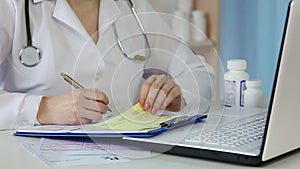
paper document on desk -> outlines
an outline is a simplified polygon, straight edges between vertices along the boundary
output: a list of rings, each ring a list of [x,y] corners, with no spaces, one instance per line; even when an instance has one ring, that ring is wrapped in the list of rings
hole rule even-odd
[[[126,162],[131,161],[126,157],[132,158],[151,157],[151,151],[148,151],[141,148],[130,145],[126,145],[118,141],[110,140],[92,140],[84,138],[78,139],[51,139],[43,138],[38,142],[27,142],[22,145],[28,150],[49,167],[66,167],[82,165],[104,164],[111,163],[115,163]]]
[[[136,104],[127,111],[116,116],[108,120],[94,124],[80,125],[75,126],[63,125],[47,125],[28,127],[18,129],[15,134],[17,136],[31,136],[54,137],[125,137],[123,136],[132,137],[151,137],[163,133],[169,129],[168,125],[167,126],[161,126],[166,122],[170,123],[168,122],[176,122],[175,120],[185,116],[177,117],[179,116],[162,116],[154,115],[148,112],[143,109],[140,104]],[[202,119],[207,117],[205,115],[197,115],[190,119],[188,119],[184,125],[191,123],[197,122]]]

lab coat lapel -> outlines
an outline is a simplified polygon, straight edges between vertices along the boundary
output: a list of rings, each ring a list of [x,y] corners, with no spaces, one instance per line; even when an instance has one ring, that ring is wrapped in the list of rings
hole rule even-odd
[[[103,34],[112,24],[113,23],[121,16],[121,13],[120,9],[117,4],[114,0],[101,0],[100,10],[99,23],[99,35]],[[110,10],[107,10],[108,9]]]
[[[73,11],[69,5],[66,0],[57,0],[55,8],[53,13],[53,17],[60,21],[71,28],[78,33],[82,35],[88,39],[90,38],[87,32],[76,15]],[[99,22],[99,38],[107,29],[107,28],[121,16],[121,12],[116,2],[111,0],[101,0]],[[106,9],[110,9],[111,10],[106,10]]]
[[[88,33],[87,32],[76,15],[71,8],[66,0],[57,0],[56,3],[56,5],[53,13],[53,17],[60,21],[71,28],[78,33],[84,37],[88,39],[89,37]]]
[[[120,9],[117,4],[114,0],[101,0],[100,11],[99,19],[98,21],[99,25],[99,29],[98,40],[99,38],[97,45],[100,50],[102,54],[105,54],[107,49],[111,48],[116,41],[115,42],[115,38],[114,34],[110,31],[112,29],[112,25],[121,15],[122,14]],[[111,10],[106,10],[109,9]]]

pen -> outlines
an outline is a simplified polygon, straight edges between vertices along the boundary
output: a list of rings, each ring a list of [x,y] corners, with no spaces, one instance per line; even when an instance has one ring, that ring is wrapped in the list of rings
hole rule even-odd
[[[163,127],[171,128],[174,124],[176,128],[187,124],[199,122],[201,120],[207,118],[207,115],[205,114],[199,114],[201,115],[187,116],[189,115],[181,116],[180,116],[176,118],[160,123],[160,126]]]
[[[62,72],[61,73],[60,75],[64,78],[64,80],[77,89],[82,88],[82,89],[85,87],[82,86],[69,76]]]
[[[81,89],[85,88],[69,76],[62,72],[60,74],[64,79],[64,80],[77,89],[78,89],[82,88]],[[112,110],[107,106],[108,111],[112,112]]]

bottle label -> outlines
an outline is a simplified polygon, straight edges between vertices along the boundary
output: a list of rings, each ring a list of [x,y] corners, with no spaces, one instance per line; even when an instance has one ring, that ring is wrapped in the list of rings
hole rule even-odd
[[[236,82],[234,81],[229,80],[225,80],[225,85],[224,89],[225,93],[225,106],[228,107],[233,107],[235,104],[236,88]]]
[[[244,92],[246,89],[246,80],[242,80],[240,83],[240,93],[239,91],[240,99],[240,106],[243,107],[244,107]]]
[[[244,92],[246,89],[246,80],[242,80],[237,82],[238,81],[229,80],[225,80],[225,85],[224,89],[225,93],[225,106],[228,107],[233,107],[235,106],[244,107]]]

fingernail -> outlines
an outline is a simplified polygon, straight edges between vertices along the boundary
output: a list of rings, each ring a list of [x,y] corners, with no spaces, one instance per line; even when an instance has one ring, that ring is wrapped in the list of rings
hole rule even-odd
[[[144,106],[145,104],[145,100],[143,99],[139,99],[139,102],[141,106]]]
[[[148,103],[146,103],[144,107],[145,110],[149,110],[151,107],[152,106]]]
[[[165,106],[161,105],[159,110],[163,110],[165,108],[163,107]]]
[[[153,108],[151,112],[151,114],[156,114],[158,112],[157,108]]]

